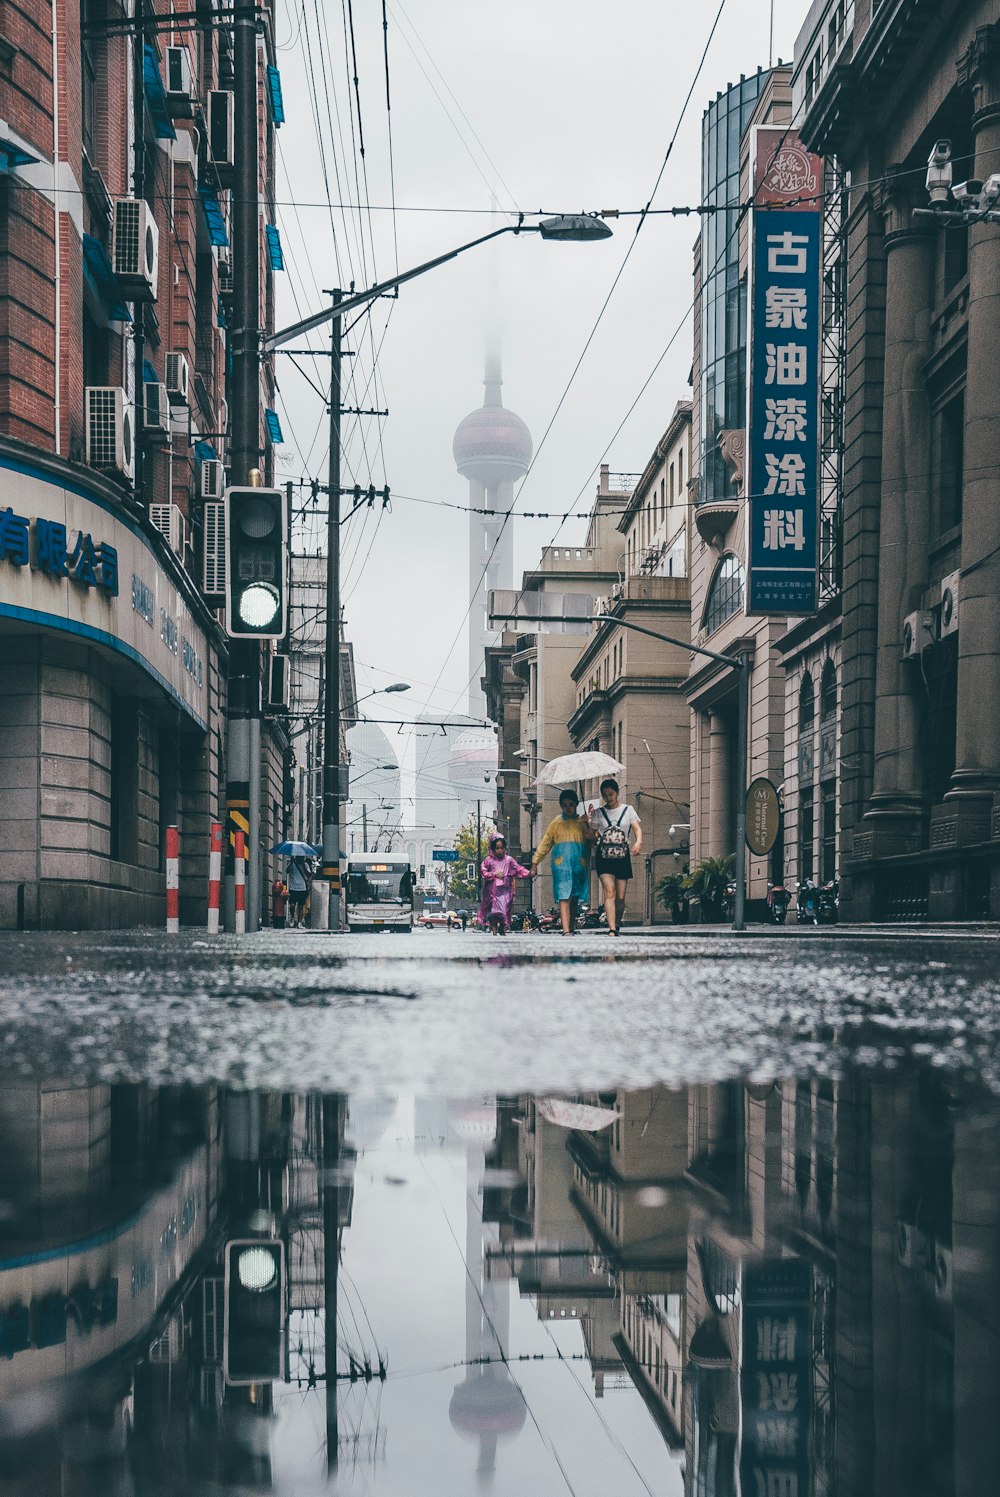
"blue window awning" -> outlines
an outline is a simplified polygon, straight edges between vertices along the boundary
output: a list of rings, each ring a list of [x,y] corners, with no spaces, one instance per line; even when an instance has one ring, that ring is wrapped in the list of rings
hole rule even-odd
[[[109,320],[131,323],[133,319],[125,303],[125,297],[107,254],[99,240],[84,232],[83,239],[83,262],[84,272],[96,299],[103,307]]]
[[[196,459],[203,462],[213,460],[218,460],[218,455],[215,446],[210,442],[203,440],[196,440],[194,444],[194,451]]]
[[[0,175],[8,173],[11,169],[21,166],[36,163],[40,158],[27,150],[21,143],[10,138],[6,121],[0,120]]]
[[[285,119],[281,81],[278,68],[270,64],[266,71],[266,86],[272,123],[277,127],[281,125]]]
[[[149,359],[143,359],[142,374],[143,382],[148,383],[155,383],[159,382],[155,368]]]
[[[272,443],[276,445],[283,443],[283,432],[277,412],[268,407],[265,411],[265,423],[267,434]]]
[[[229,324],[224,302],[221,296],[218,301],[217,310],[217,324],[220,329],[228,329]]]
[[[276,225],[265,225],[265,233],[270,267],[274,270],[284,270],[285,265],[279,230]]]
[[[199,185],[199,193],[211,244],[222,247],[229,245],[229,239],[217,193],[209,186]]]
[[[170,115],[156,50],[151,44],[145,43],[143,51],[143,77],[145,101],[157,138],[176,139],[176,134]]]

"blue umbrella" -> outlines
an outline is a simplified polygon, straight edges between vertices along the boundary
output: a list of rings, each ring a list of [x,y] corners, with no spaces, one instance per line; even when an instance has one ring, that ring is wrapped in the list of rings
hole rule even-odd
[[[284,841],[272,847],[271,852],[276,855],[287,857],[314,857],[321,856],[323,849],[319,847],[315,847],[303,841],[296,841]]]

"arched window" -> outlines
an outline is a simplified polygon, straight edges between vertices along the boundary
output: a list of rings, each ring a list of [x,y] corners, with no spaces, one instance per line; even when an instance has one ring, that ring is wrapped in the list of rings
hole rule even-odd
[[[744,581],[743,567],[734,554],[725,555],[716,570],[710,586],[702,625],[709,634],[741,609],[743,605]]]
[[[836,715],[837,705],[837,684],[836,669],[832,660],[828,657],[823,668],[821,680],[820,701],[821,719],[824,723]]]
[[[807,671],[802,680],[799,695],[799,733],[803,734],[812,730],[815,718],[815,693],[811,675]]]

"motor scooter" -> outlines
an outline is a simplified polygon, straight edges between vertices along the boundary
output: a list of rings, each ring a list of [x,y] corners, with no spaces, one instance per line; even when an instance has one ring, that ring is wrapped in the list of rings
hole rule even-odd
[[[798,888],[796,911],[796,919],[798,923],[807,924],[818,924],[818,907],[819,891],[814,881],[808,879],[800,882]]]
[[[839,881],[832,880],[819,887],[817,901],[817,923],[835,924],[839,922]]]
[[[785,924],[788,910],[791,900],[791,896],[787,888],[781,883],[773,883],[769,885],[767,901],[770,917],[774,924]]]

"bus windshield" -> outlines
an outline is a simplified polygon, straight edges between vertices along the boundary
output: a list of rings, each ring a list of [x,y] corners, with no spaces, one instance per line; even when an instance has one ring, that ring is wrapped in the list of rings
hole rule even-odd
[[[410,906],[412,902],[412,883],[409,867],[398,865],[393,866],[372,864],[359,867],[352,863],[349,868],[347,894],[348,903],[355,905],[369,903],[392,903]]]

